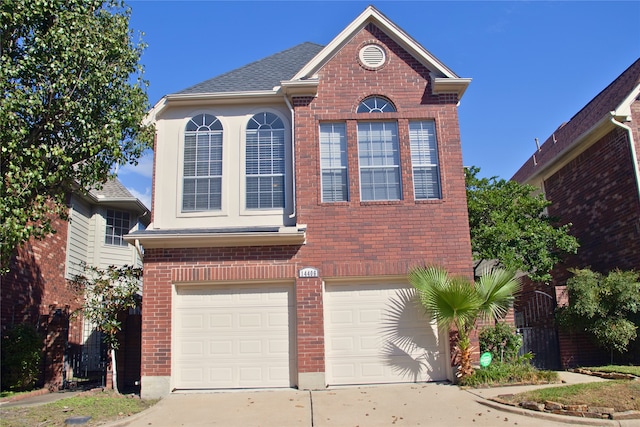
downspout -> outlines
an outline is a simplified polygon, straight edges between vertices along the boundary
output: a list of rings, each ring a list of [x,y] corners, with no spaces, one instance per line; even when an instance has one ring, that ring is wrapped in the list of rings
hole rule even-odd
[[[610,120],[613,125],[621,128],[627,131],[629,139],[634,171],[636,180],[636,187],[638,194],[638,199],[640,203],[640,169],[638,165],[638,155],[636,151],[632,130],[630,127],[619,121],[615,117],[615,113],[616,112],[612,111]]]
[[[289,217],[291,219],[295,218],[297,214],[296,211],[296,179],[295,142],[295,121],[294,110],[285,92],[284,99],[286,104],[290,111],[291,117],[291,145],[292,167],[292,190],[293,196],[292,201],[293,205],[292,208],[293,210]]]

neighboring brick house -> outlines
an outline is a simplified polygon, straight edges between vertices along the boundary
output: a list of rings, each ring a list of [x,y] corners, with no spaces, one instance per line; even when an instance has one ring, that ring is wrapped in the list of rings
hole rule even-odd
[[[76,275],[83,273],[82,263],[103,268],[112,265],[143,265],[137,249],[121,239],[124,234],[147,227],[150,219],[149,210],[116,180],[110,180],[99,190],[93,189],[87,195],[71,194],[68,199],[70,218],[68,222],[57,218],[52,223],[57,232],[40,241],[32,239],[18,250],[11,262],[9,272],[2,277],[1,296],[1,322],[3,330],[19,323],[32,323],[45,336],[42,384],[52,389],[60,388],[63,384],[63,371],[67,375],[83,376],[88,373],[104,370],[100,335],[80,316],[71,316],[82,304],[82,300],[69,283]],[[127,368],[121,379],[122,386],[129,386],[139,379],[139,350],[132,346],[125,361],[125,352],[117,356],[123,358],[120,366]],[[136,316],[130,316],[127,323],[130,329],[127,340],[139,339],[140,331],[135,332]]]
[[[570,233],[579,240],[580,246],[577,254],[569,256],[553,270],[553,281],[550,285],[527,283],[528,289],[555,295],[554,286],[559,296],[561,288],[571,276],[569,268],[590,268],[603,274],[617,268],[627,270],[640,268],[640,161],[638,155],[640,149],[640,58],[586,105],[566,123],[562,125],[541,145],[539,150],[522,166],[512,179],[538,187],[552,203],[548,209],[549,216],[557,217],[564,223],[572,223]],[[562,367],[593,365],[609,361],[610,354],[597,350],[585,336],[565,334],[560,331],[559,340],[560,360]],[[560,296],[559,303],[566,303]]]
[[[412,266],[430,264],[441,265],[454,274],[473,277],[457,106],[471,79],[460,78],[371,5],[325,47],[307,42],[165,97],[149,113],[156,126],[153,219],[147,230],[130,234],[125,239],[143,244],[145,276],[142,335],[142,397],[158,397],[180,389],[291,387],[314,390],[328,385],[426,381],[452,379],[448,338],[411,299],[407,273]]]

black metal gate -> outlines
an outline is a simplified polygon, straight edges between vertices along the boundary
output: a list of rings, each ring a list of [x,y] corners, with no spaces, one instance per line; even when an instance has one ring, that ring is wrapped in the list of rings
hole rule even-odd
[[[556,302],[554,296],[541,291],[536,290],[520,294],[515,309],[515,316],[516,328],[523,338],[523,345],[519,354],[530,352],[534,355],[532,363],[536,368],[543,369],[556,370],[560,369],[560,362],[557,332],[554,321]]]

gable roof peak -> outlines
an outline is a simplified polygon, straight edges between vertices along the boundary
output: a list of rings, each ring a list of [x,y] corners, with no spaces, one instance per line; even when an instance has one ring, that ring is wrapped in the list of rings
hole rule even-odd
[[[328,61],[360,31],[369,24],[373,24],[382,31],[423,65],[430,70],[434,79],[434,93],[457,93],[461,97],[471,80],[459,77],[419,43],[373,6],[369,5],[361,13],[312,59],[297,72],[290,81],[298,81],[313,78],[321,67]]]

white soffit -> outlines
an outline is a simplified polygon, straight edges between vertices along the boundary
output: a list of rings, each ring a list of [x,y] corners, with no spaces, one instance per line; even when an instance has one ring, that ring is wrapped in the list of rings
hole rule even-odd
[[[334,56],[354,35],[368,24],[373,23],[382,30],[390,37],[402,47],[410,53],[420,62],[438,77],[444,77],[458,79],[459,77],[411,37],[376,9],[372,6],[368,6],[365,10],[340,33],[290,80],[297,80],[311,78],[322,66],[326,62]]]

